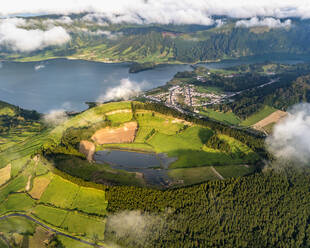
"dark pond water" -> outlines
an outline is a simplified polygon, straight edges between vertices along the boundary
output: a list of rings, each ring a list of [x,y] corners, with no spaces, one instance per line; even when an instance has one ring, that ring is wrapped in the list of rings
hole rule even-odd
[[[167,169],[170,163],[174,162],[177,158],[170,158],[163,154],[144,153],[118,150],[105,150],[96,152],[94,156],[94,160],[98,163],[106,163],[110,164],[112,168],[125,170],[131,172],[138,172],[143,173],[145,179],[148,184],[153,185],[165,185],[169,184],[170,180],[167,174]]]

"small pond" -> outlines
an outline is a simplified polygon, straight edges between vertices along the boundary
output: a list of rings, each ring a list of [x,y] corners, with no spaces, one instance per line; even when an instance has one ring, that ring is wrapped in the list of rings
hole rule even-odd
[[[110,164],[111,167],[115,169],[121,169],[130,172],[136,172],[143,173],[144,178],[147,183],[151,185],[159,185],[163,186],[168,185],[171,181],[168,176],[167,172],[168,167],[172,162],[176,161],[176,158],[171,158],[164,154],[146,153],[129,151],[119,150],[103,150],[95,153],[94,160],[98,163],[105,163]]]

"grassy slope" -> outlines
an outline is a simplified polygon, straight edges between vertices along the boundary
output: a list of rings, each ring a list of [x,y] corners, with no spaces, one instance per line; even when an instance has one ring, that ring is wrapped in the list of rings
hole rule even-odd
[[[223,122],[228,124],[235,125],[239,124],[241,121],[234,113],[230,112],[226,112],[226,113],[218,111],[214,111],[213,109],[204,109],[204,110],[199,113],[203,115],[204,115],[210,118]]]
[[[277,109],[274,108],[266,105],[263,109],[256,113],[250,116],[245,120],[240,123],[243,126],[249,126],[253,125],[259,121],[265,118],[269,115],[276,111]]]
[[[96,234],[94,230],[88,233],[89,226],[96,224],[98,220],[94,222],[93,217],[89,217],[89,214],[97,214],[104,215],[107,204],[104,192],[100,190],[91,189],[89,190],[84,187],[78,186],[55,175],[52,182],[47,188],[40,200],[31,199],[28,194],[16,192],[25,192],[28,179],[32,178],[29,185],[32,186],[35,177],[47,173],[51,167],[48,161],[42,160],[35,160],[31,158],[42,145],[50,140],[58,141],[65,129],[71,126],[80,126],[87,125],[91,122],[101,121],[102,117],[101,112],[106,112],[121,108],[127,108],[131,105],[127,103],[119,103],[105,106],[101,106],[96,109],[99,114],[87,113],[82,113],[80,118],[73,118],[63,125],[52,130],[46,130],[42,132],[30,133],[26,134],[23,140],[16,139],[16,134],[13,133],[5,137],[13,144],[10,147],[4,147],[0,154],[0,166],[3,167],[10,163],[12,167],[11,179],[4,185],[0,187],[0,214],[4,214],[10,212],[22,212],[30,215],[34,214],[39,217],[42,221],[48,225],[58,225],[56,217],[60,217],[59,212],[64,212],[66,217],[69,212],[67,209],[77,209],[76,215],[70,217],[72,220],[77,219],[78,223],[81,219],[80,215],[83,215],[83,224],[77,233],[72,233],[75,235],[86,233],[85,239],[92,240]],[[5,233],[10,232],[19,232],[20,228],[15,226],[11,220],[1,221],[1,231]],[[61,226],[64,232],[70,232],[71,229],[66,230],[66,226]],[[104,229],[104,218],[102,218],[100,227]],[[50,207],[40,205],[41,201],[50,206]],[[99,239],[103,239],[101,233],[98,233]],[[24,233],[33,233],[33,231],[27,231]],[[13,230],[7,227],[8,223]],[[56,211],[57,214],[52,214]]]

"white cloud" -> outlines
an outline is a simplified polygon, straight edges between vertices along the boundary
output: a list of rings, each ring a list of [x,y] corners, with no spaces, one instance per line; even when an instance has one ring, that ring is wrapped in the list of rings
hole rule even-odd
[[[61,124],[67,120],[68,118],[67,113],[66,115],[65,109],[54,109],[56,110],[52,110],[47,114],[43,116],[43,120],[46,124],[54,126]]]
[[[30,52],[35,50],[42,49],[49,46],[56,45],[62,45],[66,43],[70,40],[70,36],[64,28],[55,26],[45,31],[38,29],[25,29],[22,27],[27,25],[26,20],[19,18],[9,18],[1,20],[0,25],[0,45],[6,46],[8,48],[17,51],[26,52]]]
[[[124,211],[108,216],[107,221],[107,229],[114,234],[117,238],[121,239],[125,239],[130,241],[133,240],[140,245],[137,247],[149,247],[148,240],[152,238],[152,233],[154,228],[158,231],[164,233],[163,224],[165,221],[165,217],[157,215],[145,213],[138,211]]]
[[[300,104],[293,107],[289,112],[289,114],[286,119],[279,123],[274,127],[273,134],[267,138],[266,142],[268,150],[277,158],[282,161],[309,165],[310,161],[310,104]]]
[[[138,83],[131,81],[128,79],[122,79],[120,83],[121,84],[117,86],[112,88],[108,88],[105,94],[101,95],[97,100],[97,102],[101,102],[120,99],[127,100],[132,97],[136,96],[141,92],[143,87],[145,87],[147,83],[138,84]]]
[[[100,13],[102,17],[108,18],[111,22],[141,22],[142,19],[147,23],[154,22],[158,23],[195,24],[202,24],[209,25],[214,23],[211,17],[213,15],[225,15],[230,17],[243,18],[250,18],[258,16],[263,17],[288,18],[293,17],[310,18],[310,5],[308,0],[246,0],[237,0],[233,1],[229,0],[171,0],[116,0],[112,1],[108,0],[68,0],[64,1],[60,0],[49,1],[33,0],[22,1],[18,0],[11,0],[1,4],[0,14],[4,15],[22,13],[59,13],[63,14],[74,13],[81,13],[86,11]]]
[[[241,27],[245,27],[250,28],[248,27],[263,26],[267,26],[270,28],[283,28],[290,27],[291,25],[291,20],[289,19],[282,22],[281,21],[280,19],[271,18],[271,17],[261,19],[256,17],[254,17],[248,20],[241,20],[236,22],[236,26]]]
[[[88,34],[91,35],[97,36],[97,35],[101,36],[105,36],[109,39],[114,40],[120,37],[124,33],[120,32],[112,33],[111,31],[105,30],[100,30],[92,31],[86,28],[82,28],[76,27],[71,30],[73,32],[83,32]]]

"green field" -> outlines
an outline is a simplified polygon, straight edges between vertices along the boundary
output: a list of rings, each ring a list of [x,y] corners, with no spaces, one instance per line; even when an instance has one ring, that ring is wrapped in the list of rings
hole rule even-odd
[[[253,167],[249,167],[249,168],[243,165],[227,165],[223,166],[218,166],[214,168],[225,178],[227,178],[243,176],[253,173],[254,169]]]
[[[0,203],[1,203],[7,198],[10,193],[17,192],[20,190],[24,189],[24,186],[25,188],[27,182],[27,178],[25,176],[21,175],[8,182],[5,186],[1,187],[0,196]]]
[[[62,246],[63,244],[65,248],[66,247],[71,248],[71,247],[78,248],[93,248],[93,246],[82,243],[67,237],[60,235],[58,235],[57,238],[60,242],[61,240]]]
[[[232,112],[226,112],[226,113],[218,111],[212,110],[214,109],[205,108],[204,110],[200,111],[200,115],[201,114],[208,117],[225,123],[233,125],[237,125],[242,121]]]
[[[64,223],[62,225],[63,228],[71,233],[75,233],[77,235],[81,236],[85,236],[93,240],[99,240],[103,241],[104,237],[105,224],[105,220],[96,218],[97,217],[92,217],[74,212],[70,212],[65,219]]]
[[[67,211],[53,207],[51,207],[43,205],[37,205],[34,209],[32,213],[33,213],[33,215],[37,217],[43,221],[52,225],[56,227],[60,227],[68,213],[68,211]]]
[[[245,120],[240,123],[243,126],[249,126],[253,125],[259,121],[265,118],[277,110],[277,109],[274,108],[269,106],[265,105],[263,109],[262,109],[256,113],[250,116]]]
[[[26,211],[30,209],[35,205],[34,200],[27,195],[23,193],[16,193],[18,194],[13,194],[9,195],[7,199],[0,205],[0,214],[4,214],[7,212],[22,212]]]
[[[72,208],[72,205],[77,195],[79,190],[79,186],[66,180],[65,180],[58,176],[54,176],[54,177],[51,182],[46,189],[41,198],[40,201],[44,203],[49,203],[55,206],[63,208]],[[59,192],[56,195],[55,192]]]
[[[168,175],[176,181],[181,180],[183,181],[184,185],[189,185],[203,182],[211,180],[215,180],[219,179],[211,169],[210,167],[199,167],[195,168],[182,168],[169,170],[169,171]]]
[[[116,114],[112,114],[107,116],[108,120],[112,121],[114,123],[123,123],[131,121],[133,116],[132,117],[132,113],[114,113]]]
[[[22,217],[9,217],[11,218],[7,218],[0,221],[0,229],[2,232],[11,233],[16,233],[21,234],[28,233],[30,234],[35,232],[35,228],[36,224]]]
[[[104,191],[91,188],[81,187],[75,201],[72,206],[72,207],[84,212],[89,213],[91,213],[101,215],[105,215],[108,202],[107,201],[105,197],[105,193]]]

